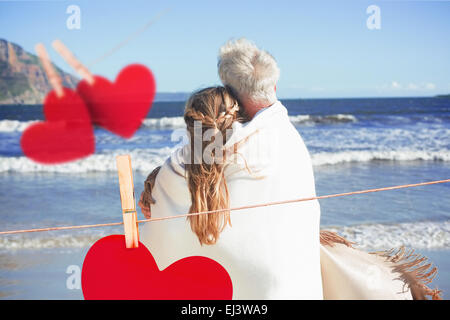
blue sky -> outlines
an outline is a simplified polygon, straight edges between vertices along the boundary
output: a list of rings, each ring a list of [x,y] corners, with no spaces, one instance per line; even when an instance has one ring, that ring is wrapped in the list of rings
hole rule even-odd
[[[323,1],[319,0],[299,1],[272,1],[265,3],[258,1],[142,1],[138,0],[116,1],[98,0],[72,1],[10,1],[0,0],[0,37],[16,43],[33,53],[36,42],[44,42],[52,59],[65,70],[72,71],[50,46],[53,39],[61,39],[86,64],[90,64],[148,22],[164,9],[171,9],[145,31],[118,51],[90,68],[92,72],[113,79],[121,68],[130,63],[138,62],[149,66],[156,75],[158,91],[189,91],[219,83],[216,67],[218,47],[230,38],[247,37],[274,55],[281,69],[281,78],[277,87],[279,96],[294,98],[406,96],[426,96],[450,92],[450,1],[357,1]],[[70,30],[66,27],[67,7],[72,4],[79,5],[81,12],[81,30]],[[368,6],[375,4],[381,9],[381,30],[369,30],[366,25]]]

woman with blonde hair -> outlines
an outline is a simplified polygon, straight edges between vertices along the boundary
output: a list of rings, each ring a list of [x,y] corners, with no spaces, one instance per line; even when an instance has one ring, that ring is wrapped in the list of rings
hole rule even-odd
[[[297,162],[305,163],[305,168],[311,169],[310,159],[305,146],[290,122],[285,108],[279,103],[259,113],[250,121],[229,89],[222,87],[210,87],[194,93],[187,102],[184,116],[189,142],[179,149],[158,169],[149,176],[141,203],[144,214],[153,218],[214,210],[284,199],[315,196],[312,170],[290,170]],[[307,203],[232,212],[225,211],[204,215],[193,215],[186,220],[176,219],[147,223],[141,229],[141,240],[151,251],[160,269],[164,269],[172,263],[187,256],[199,255],[211,258],[220,263],[230,275],[233,285],[233,299],[322,299],[322,291],[320,267],[319,236],[320,209],[317,200]],[[290,150],[288,155],[280,150]]]
[[[250,121],[229,90],[224,87],[210,87],[194,93],[187,102],[184,115],[189,143],[174,153],[162,166],[155,169],[148,177],[139,204],[146,218],[226,209],[216,213],[188,216],[189,228],[182,219],[148,223],[141,230],[141,240],[152,253],[160,269],[164,269],[172,263],[184,257],[198,255],[215,259],[229,272],[233,285],[233,299],[424,299],[427,295],[438,300],[440,292],[426,287],[437,271],[426,264],[425,258],[404,250],[378,253],[373,255],[353,248],[351,243],[332,232],[319,230],[320,209],[317,200],[242,211],[235,213],[225,210],[233,207],[298,198],[313,197],[314,183],[309,155],[304,144],[294,144],[298,137],[292,139],[294,127],[286,125],[287,113],[282,104],[276,104],[259,113]],[[289,169],[301,162],[306,170],[298,174]]]

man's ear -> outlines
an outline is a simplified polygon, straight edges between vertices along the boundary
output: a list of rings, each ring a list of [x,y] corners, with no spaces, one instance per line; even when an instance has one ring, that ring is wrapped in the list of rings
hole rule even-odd
[[[277,88],[276,84],[274,88],[274,89],[276,93]]]

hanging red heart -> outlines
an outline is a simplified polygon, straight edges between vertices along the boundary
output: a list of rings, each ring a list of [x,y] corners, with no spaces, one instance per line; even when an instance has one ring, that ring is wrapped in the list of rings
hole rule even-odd
[[[123,299],[156,300],[169,299],[173,300],[210,299],[232,299],[232,282],[226,270],[217,262],[209,258],[198,256],[193,256],[181,259],[172,264],[165,269],[160,271],[150,251],[140,242],[138,248],[126,249],[124,235],[111,235],[98,240],[89,250],[85,258],[82,269],[82,287],[84,298],[89,300],[106,299]]]
[[[54,164],[66,162],[78,159],[92,154],[95,150],[95,140],[89,113],[85,104],[78,94],[72,90],[65,88],[63,97],[57,97],[56,93],[52,90],[46,97],[44,103],[43,111],[46,121],[32,124],[22,134],[20,143],[24,154],[34,161],[46,164]]]
[[[107,79],[100,76],[94,76],[94,81],[93,85],[88,84],[85,79],[78,84],[77,90],[87,105],[94,123],[108,130],[125,138],[129,138],[133,136],[150,110],[154,97],[156,89],[156,84],[152,73],[147,67],[137,64],[127,66],[121,71],[113,84]]]

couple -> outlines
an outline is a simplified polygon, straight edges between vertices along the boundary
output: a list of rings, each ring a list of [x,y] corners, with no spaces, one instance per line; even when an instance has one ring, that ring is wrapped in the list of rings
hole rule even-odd
[[[211,87],[196,92],[187,101],[184,115],[189,141],[149,175],[139,204],[145,216],[153,218],[237,207],[263,203],[316,196],[313,171],[309,153],[301,137],[289,120],[287,109],[277,100],[276,87],[280,72],[276,62],[272,56],[245,39],[229,42],[220,48],[218,66],[219,76],[225,87]],[[371,255],[353,248],[349,242],[333,233],[320,230],[320,208],[318,200],[194,216],[187,219],[175,219],[146,223],[141,230],[141,240],[153,254],[160,270],[185,257],[198,255],[214,259],[228,271],[233,284],[233,299],[399,299],[424,298],[426,294],[438,298],[438,292],[428,289],[424,283],[427,278],[413,266],[420,266],[420,260],[401,251]]]

